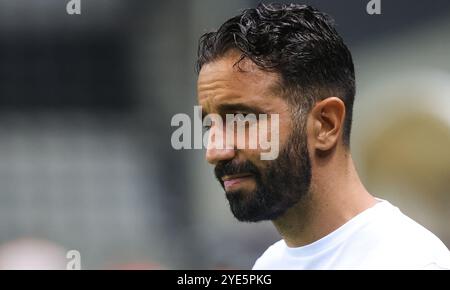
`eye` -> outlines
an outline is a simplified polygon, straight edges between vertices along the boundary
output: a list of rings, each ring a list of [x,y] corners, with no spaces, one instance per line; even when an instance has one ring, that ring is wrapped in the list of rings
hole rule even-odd
[[[208,131],[212,128],[212,125],[213,121],[210,115],[206,115],[206,116],[202,121],[202,126],[203,130],[207,132]]]
[[[209,131],[210,130],[212,126],[210,125],[204,125],[202,126],[204,131]]]

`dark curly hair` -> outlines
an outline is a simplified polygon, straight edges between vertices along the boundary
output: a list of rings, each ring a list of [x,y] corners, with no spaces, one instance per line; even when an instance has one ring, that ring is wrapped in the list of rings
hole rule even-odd
[[[294,106],[297,112],[309,112],[316,101],[324,99],[330,96],[337,96],[345,103],[346,111],[343,133],[343,143],[349,146],[355,88],[354,67],[351,54],[334,27],[334,22],[329,16],[307,5],[291,4],[260,4],[255,8],[244,10],[241,14],[226,21],[217,31],[204,34],[200,39],[198,51],[197,72],[199,72],[204,64],[218,59],[231,49],[238,49],[243,53],[236,66],[245,58],[249,59],[262,69],[277,72],[280,76],[281,83],[280,88],[282,93]]]

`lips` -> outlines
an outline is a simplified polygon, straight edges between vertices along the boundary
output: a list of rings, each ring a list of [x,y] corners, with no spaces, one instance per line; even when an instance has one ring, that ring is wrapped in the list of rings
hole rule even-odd
[[[250,178],[254,175],[247,173],[242,173],[244,174],[227,175],[223,177],[222,178],[222,179],[225,189],[229,188],[242,182],[249,178]]]

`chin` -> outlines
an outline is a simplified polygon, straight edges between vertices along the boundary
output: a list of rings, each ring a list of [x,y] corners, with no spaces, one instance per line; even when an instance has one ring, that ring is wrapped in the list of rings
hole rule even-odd
[[[241,190],[239,191],[227,192],[226,196],[229,202],[230,209],[234,216],[238,221],[245,222],[256,222],[268,220],[271,220],[271,216],[268,215],[267,207],[262,205],[259,200],[255,198],[256,193],[253,191],[246,192]]]

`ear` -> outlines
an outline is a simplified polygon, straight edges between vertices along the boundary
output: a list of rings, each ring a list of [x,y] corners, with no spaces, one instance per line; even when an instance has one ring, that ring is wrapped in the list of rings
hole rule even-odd
[[[314,149],[326,151],[336,146],[342,134],[345,115],[345,105],[342,100],[336,97],[329,97],[315,104],[311,111],[310,117],[312,122],[312,139]]]

